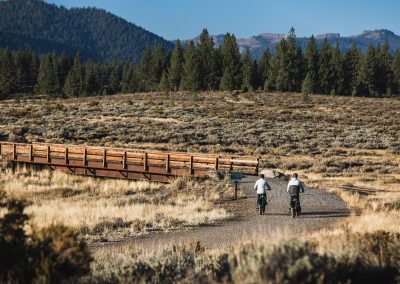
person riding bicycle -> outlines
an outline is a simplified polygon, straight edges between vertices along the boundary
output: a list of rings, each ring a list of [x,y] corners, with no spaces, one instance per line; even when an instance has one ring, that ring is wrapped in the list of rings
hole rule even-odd
[[[272,189],[270,185],[266,179],[265,179],[263,174],[260,174],[259,178],[256,182],[254,186],[254,190],[256,190],[257,196],[257,211],[260,199],[263,195],[264,196],[266,200],[266,190],[270,190]]]
[[[289,204],[290,206],[294,197],[298,197],[297,198],[300,203],[300,190],[303,194],[304,192],[304,185],[302,181],[298,179],[298,174],[296,173],[294,173],[291,180],[289,182],[287,187],[287,191],[289,194]]]

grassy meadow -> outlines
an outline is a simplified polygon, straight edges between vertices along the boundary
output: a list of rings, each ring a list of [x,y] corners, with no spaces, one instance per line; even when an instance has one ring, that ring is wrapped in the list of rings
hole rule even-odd
[[[133,246],[122,251],[96,253],[90,276],[81,281],[97,283],[191,282],[206,283],[222,282],[257,283],[262,280],[274,283],[335,283],[356,282],[373,283],[379,281],[390,283],[400,282],[400,152],[400,100],[326,96],[310,96],[309,101],[303,102],[298,94],[244,93],[148,93],[49,101],[42,99],[3,102],[0,106],[0,135],[3,140],[117,146],[146,149],[256,155],[262,158],[262,168],[274,169],[289,174],[297,171],[306,185],[329,191],[341,197],[357,213],[348,218],[340,220],[334,228],[294,236],[280,232],[271,232],[271,237],[264,241],[254,239],[235,247],[209,250],[197,243],[174,247],[166,247],[155,254],[150,255]],[[179,179],[173,184],[159,184],[113,180],[99,180],[25,168],[15,171],[3,170],[0,180],[0,185],[9,195],[27,199],[30,203],[27,209],[32,216],[32,225],[39,227],[61,222],[76,229],[87,241],[117,240],[156,230],[161,231],[217,222],[230,217],[229,213],[214,203],[231,197],[233,188],[212,179],[198,180]]]
[[[27,200],[29,205],[26,211],[31,217],[31,225],[36,228],[44,228],[50,225],[62,224],[74,228],[84,238],[89,242],[117,241],[155,231],[163,231],[214,223],[230,217],[229,213],[225,209],[215,207],[214,203],[223,199],[233,197],[233,190],[229,184],[222,184],[212,179],[194,181],[184,178],[180,178],[169,184],[152,183],[147,181],[130,181],[114,179],[97,179],[71,175],[61,172],[20,167],[15,171],[8,169],[0,175],[0,186],[11,197]]]

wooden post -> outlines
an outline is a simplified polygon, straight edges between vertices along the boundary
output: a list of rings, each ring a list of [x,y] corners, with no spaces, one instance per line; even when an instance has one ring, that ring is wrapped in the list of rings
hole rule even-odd
[[[257,158],[257,160],[256,173],[254,174],[259,175],[259,160],[261,159]]]
[[[167,154],[166,161],[166,172],[169,173],[170,173],[170,156],[171,155]]]
[[[87,148],[84,148],[83,159],[83,166],[86,166],[87,164]]]
[[[238,181],[236,181],[234,182],[235,186],[234,188],[235,192],[234,195],[234,199],[237,200],[238,185]]]
[[[50,147],[48,144],[46,154],[47,159],[47,163],[50,163]]]
[[[234,170],[233,169],[233,157],[231,157],[230,164],[230,171]]]
[[[124,151],[123,160],[123,169],[126,169],[127,167],[127,153],[128,152]]]
[[[33,146],[32,143],[29,147],[29,161],[33,161]]]
[[[215,170],[218,171],[219,167],[219,159],[220,158],[216,157],[215,164]]]
[[[190,156],[190,169],[189,174],[192,175],[193,175],[193,156]]]
[[[68,165],[69,165],[69,161],[68,152],[69,151],[67,145],[65,148],[65,164]]]
[[[148,169],[148,156],[147,152],[145,153],[144,154],[144,171],[147,171]]]
[[[17,150],[16,145],[17,144],[13,143],[13,160],[16,160],[17,158],[17,151],[16,153]]]
[[[106,168],[107,166],[107,151],[105,148],[103,151],[103,168]]]

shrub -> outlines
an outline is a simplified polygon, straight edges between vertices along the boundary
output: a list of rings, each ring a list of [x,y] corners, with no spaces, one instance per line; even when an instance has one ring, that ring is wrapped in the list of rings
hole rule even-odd
[[[357,253],[358,257],[362,260],[362,262],[382,268],[383,267],[396,267],[396,265],[400,264],[400,233],[391,233],[380,230],[375,232],[363,234],[356,234],[353,238],[354,245],[357,249]]]
[[[40,282],[44,282],[59,283],[62,279],[75,278],[87,274],[90,270],[90,263],[92,259],[89,251],[84,241],[78,239],[78,234],[70,229],[62,225],[54,225],[39,231],[33,236],[32,245],[33,256],[32,265],[35,270],[36,279]]]
[[[23,201],[15,200],[8,200],[4,191],[0,191],[0,208],[6,210],[6,212],[2,218],[0,218],[0,283],[17,282],[30,282],[28,281],[34,277],[33,273],[30,269],[29,260],[29,248],[26,244],[28,238],[24,230],[28,217],[24,212],[25,204]]]
[[[187,279],[191,279],[195,271],[196,257],[204,252],[204,247],[201,246],[199,242],[195,242],[187,246],[179,247],[172,246],[172,249],[167,249],[162,251],[155,257],[139,257],[134,254],[131,256],[121,259],[109,259],[94,263],[92,267],[92,282],[99,283],[175,283]]]
[[[0,191],[0,208],[4,209],[6,212],[0,220],[0,283],[28,283],[32,282],[47,283],[59,283],[61,280],[75,278],[87,273],[92,259],[84,241],[79,240],[76,233],[66,227],[59,225],[51,226],[41,230],[31,235],[27,235],[24,228],[27,224],[29,217],[24,213],[26,202],[20,200],[8,199],[4,191]]]

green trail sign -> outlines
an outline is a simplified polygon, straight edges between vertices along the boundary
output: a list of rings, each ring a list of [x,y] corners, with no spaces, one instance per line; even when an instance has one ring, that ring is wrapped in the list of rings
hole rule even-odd
[[[231,172],[230,175],[231,181],[234,182],[236,181],[239,182],[243,179],[243,173],[239,172]]]

